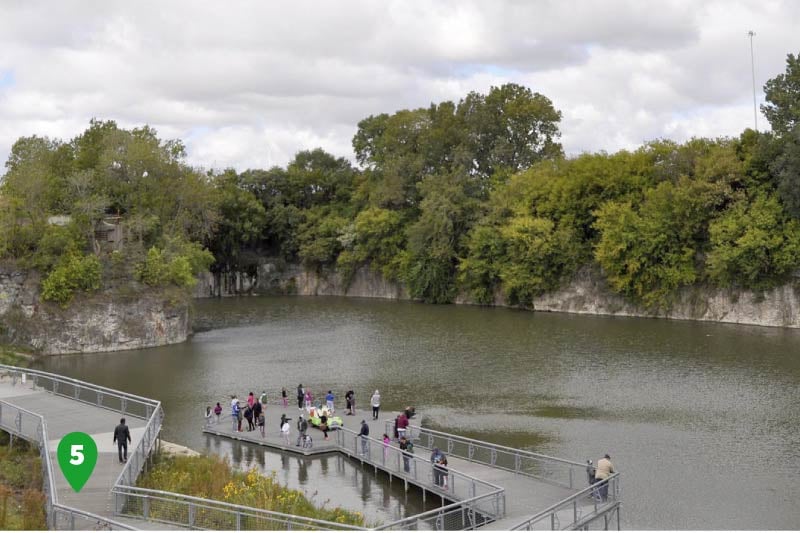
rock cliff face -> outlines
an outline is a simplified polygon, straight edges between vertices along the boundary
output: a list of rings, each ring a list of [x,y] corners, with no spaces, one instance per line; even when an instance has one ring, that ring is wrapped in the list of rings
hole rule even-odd
[[[602,276],[592,268],[584,268],[559,290],[544,294],[534,300],[531,310],[600,315],[646,317],[709,321],[755,325],[800,328],[800,292],[791,285],[785,285],[766,292],[732,291],[703,287],[689,287],[680,292],[676,302],[669,311],[653,312],[638,306],[611,291]],[[270,263],[264,263],[255,277],[230,276],[221,280],[208,274],[200,280],[196,293],[198,297],[211,295],[228,296],[238,294],[274,294],[329,295],[399,299],[409,299],[408,293],[401,284],[385,280],[378,274],[364,268],[357,271],[350,284],[345,284],[340,275],[334,271],[324,274],[308,271],[297,265],[290,265],[281,269]],[[508,306],[499,290],[493,305]],[[463,295],[455,301],[461,304],[474,304],[469,298]]]
[[[101,294],[90,297],[80,297],[66,309],[40,301],[38,291],[38,277],[34,274],[12,271],[0,272],[0,336],[4,341],[29,348],[46,355],[124,350],[156,346],[186,341],[190,328],[187,302],[171,304],[157,294],[146,294],[130,299],[113,298]]]

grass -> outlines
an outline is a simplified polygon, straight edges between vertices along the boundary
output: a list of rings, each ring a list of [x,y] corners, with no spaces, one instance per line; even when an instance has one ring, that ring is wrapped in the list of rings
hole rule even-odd
[[[13,449],[8,447],[9,438],[8,434],[0,432],[0,530],[47,530],[44,502],[46,497],[42,492],[42,471],[38,448],[18,439],[14,440]]]
[[[18,348],[10,345],[0,344],[0,364],[22,367],[28,367],[33,358],[32,356],[22,351]]]
[[[344,524],[365,526],[363,514],[336,507],[317,506],[301,492],[284,487],[276,481],[275,474],[264,476],[254,469],[244,473],[232,468],[227,460],[214,455],[189,457],[163,455],[157,458],[153,468],[139,479],[138,485],[142,487],[168,491],[262,509]],[[230,524],[225,523],[222,515],[203,517],[207,520],[202,526],[210,529],[231,529]],[[275,525],[266,527],[262,525],[257,529],[276,529]]]

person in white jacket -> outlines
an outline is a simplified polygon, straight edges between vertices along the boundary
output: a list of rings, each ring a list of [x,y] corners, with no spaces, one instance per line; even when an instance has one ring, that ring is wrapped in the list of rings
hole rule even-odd
[[[381,402],[381,398],[378,390],[376,389],[374,393],[371,398],[370,402],[372,407],[373,415],[373,420],[377,420],[379,415],[379,411]]]

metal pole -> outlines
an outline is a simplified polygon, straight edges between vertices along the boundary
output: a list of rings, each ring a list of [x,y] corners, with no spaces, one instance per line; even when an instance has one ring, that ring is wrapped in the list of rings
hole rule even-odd
[[[755,129],[756,133],[758,131],[757,122],[756,98],[755,79],[754,62],[753,43],[753,38],[756,34],[751,30],[747,32],[750,39],[751,57],[751,68],[752,76],[753,96],[754,120]]]

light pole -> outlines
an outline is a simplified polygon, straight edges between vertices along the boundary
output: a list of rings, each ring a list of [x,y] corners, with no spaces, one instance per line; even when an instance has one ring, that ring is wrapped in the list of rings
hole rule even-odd
[[[746,34],[750,37],[751,60],[752,83],[753,89],[753,97],[754,119],[755,131],[758,132],[757,123],[756,93],[755,84],[754,57],[753,50],[753,38],[756,34],[751,30]]]

